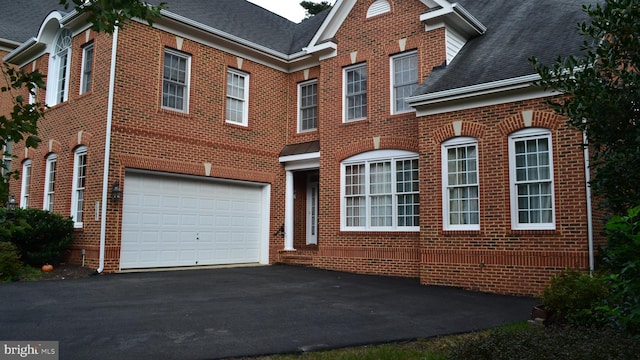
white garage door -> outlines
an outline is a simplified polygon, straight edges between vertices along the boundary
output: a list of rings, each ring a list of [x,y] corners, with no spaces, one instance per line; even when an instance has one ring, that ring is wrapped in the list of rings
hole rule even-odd
[[[260,259],[263,211],[262,187],[238,183],[214,181],[145,173],[127,172],[124,181],[122,233],[120,265],[121,269],[224,264],[257,263]]]

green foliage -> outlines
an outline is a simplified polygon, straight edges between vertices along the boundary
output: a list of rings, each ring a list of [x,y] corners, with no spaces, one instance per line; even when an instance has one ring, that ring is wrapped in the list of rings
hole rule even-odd
[[[621,215],[627,209],[640,203],[640,153],[640,86],[639,82],[640,58],[640,0],[608,0],[605,5],[583,6],[591,22],[580,23],[578,31],[586,38],[583,44],[585,55],[578,57],[559,58],[550,67],[534,58],[530,59],[541,78],[537,84],[547,89],[551,89],[570,95],[562,100],[551,102],[552,108],[558,113],[569,118],[569,124],[586,133],[592,156],[591,167],[595,172],[591,182],[594,192],[603,199],[602,208]]]
[[[544,308],[553,314],[553,323],[567,324],[575,326],[595,326],[602,327],[609,324],[611,313],[603,306],[609,294],[609,284],[606,276],[596,274],[592,276],[571,269],[567,269],[552,277],[549,285],[545,288],[542,300]]]
[[[487,334],[465,338],[450,350],[448,359],[485,360],[558,360],[619,360],[636,359],[640,351],[640,342],[628,334],[620,333],[610,328],[598,329],[592,328],[554,327],[548,328],[531,326],[530,328],[513,330],[496,329]]]
[[[306,10],[306,14],[307,18],[317,14],[325,10],[326,9],[331,7],[331,3],[328,1],[322,1],[318,3],[311,1],[303,1],[299,4]]]
[[[28,265],[39,267],[46,263],[57,265],[64,257],[64,252],[72,242],[73,222],[71,218],[65,218],[58,214],[38,209],[20,209],[10,212],[6,209],[0,208],[0,218],[5,217],[10,213],[14,217],[0,224],[0,241],[10,241],[16,245],[23,261]]]
[[[14,280],[18,278],[21,272],[23,267],[17,248],[13,243],[4,241],[0,241],[0,282],[5,281],[10,281]]]
[[[603,267],[612,273],[610,280],[612,287],[612,298],[609,307],[615,311],[617,321],[621,327],[633,333],[640,334],[640,206],[629,209],[626,216],[613,216],[605,226],[607,237],[607,245],[603,252]]]
[[[113,33],[114,27],[121,27],[131,19],[136,18],[144,20],[150,25],[153,24],[153,20],[159,16],[162,9],[166,6],[166,2],[162,2],[157,6],[152,6],[141,0],[92,0],[88,3],[84,0],[59,0],[59,3],[67,9],[71,6],[79,12],[87,15],[89,21],[92,25],[92,29],[98,32]]]

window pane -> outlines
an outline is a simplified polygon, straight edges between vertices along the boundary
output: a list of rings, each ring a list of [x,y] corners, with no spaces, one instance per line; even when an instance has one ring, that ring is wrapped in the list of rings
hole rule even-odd
[[[317,126],[317,83],[313,83],[311,84],[301,85],[300,90],[300,127],[300,131],[316,130]]]
[[[408,111],[412,109],[405,101],[406,98],[413,94],[418,84],[417,57],[417,53],[413,53],[406,55],[400,56],[393,58],[393,72],[392,76],[393,80],[393,92],[395,107],[394,112]]]
[[[445,204],[448,204],[447,215],[448,221],[448,225],[475,225],[479,224],[479,195],[477,167],[477,144],[466,145],[453,145],[446,147],[446,178],[446,195]]]
[[[163,73],[163,107],[184,111],[186,110],[187,80],[187,66],[188,56],[173,52],[165,51]]]
[[[345,101],[346,105],[346,120],[351,120],[365,118],[367,114],[366,110],[367,104],[367,96],[366,92],[367,86],[367,80],[366,65],[361,65],[345,71],[346,83],[346,97]]]

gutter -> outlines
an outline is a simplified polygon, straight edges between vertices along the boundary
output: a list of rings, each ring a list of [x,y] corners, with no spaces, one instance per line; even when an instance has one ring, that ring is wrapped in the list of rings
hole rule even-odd
[[[585,174],[586,186],[586,200],[587,222],[588,240],[589,262],[589,266],[590,274],[593,275],[595,265],[594,254],[593,229],[592,202],[590,182],[590,160],[588,145],[588,141],[587,137],[586,132],[583,133],[584,151]]]
[[[103,173],[102,203],[101,214],[100,240],[99,259],[99,267],[96,271],[96,275],[102,273],[104,269],[105,252],[106,242],[106,220],[108,200],[109,182],[109,166],[113,109],[115,86],[115,79],[116,61],[119,26],[115,26],[112,38],[112,50],[110,70],[109,89],[106,128]]]

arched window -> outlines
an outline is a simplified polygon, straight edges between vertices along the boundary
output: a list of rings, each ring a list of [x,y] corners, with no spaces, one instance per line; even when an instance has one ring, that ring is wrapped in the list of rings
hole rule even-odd
[[[55,45],[51,54],[50,59],[48,75],[47,92],[47,105],[52,106],[67,101],[68,97],[68,90],[69,68],[71,53],[72,33],[67,29],[61,29],[56,39]]]
[[[419,166],[418,155],[412,152],[399,150],[378,150],[364,153],[348,158],[341,163],[341,230],[346,231],[419,231]]]
[[[515,132],[509,136],[510,193],[511,197],[511,208],[512,228],[532,230],[539,229],[555,229],[554,184],[552,146],[552,133],[547,129],[531,128]]]

